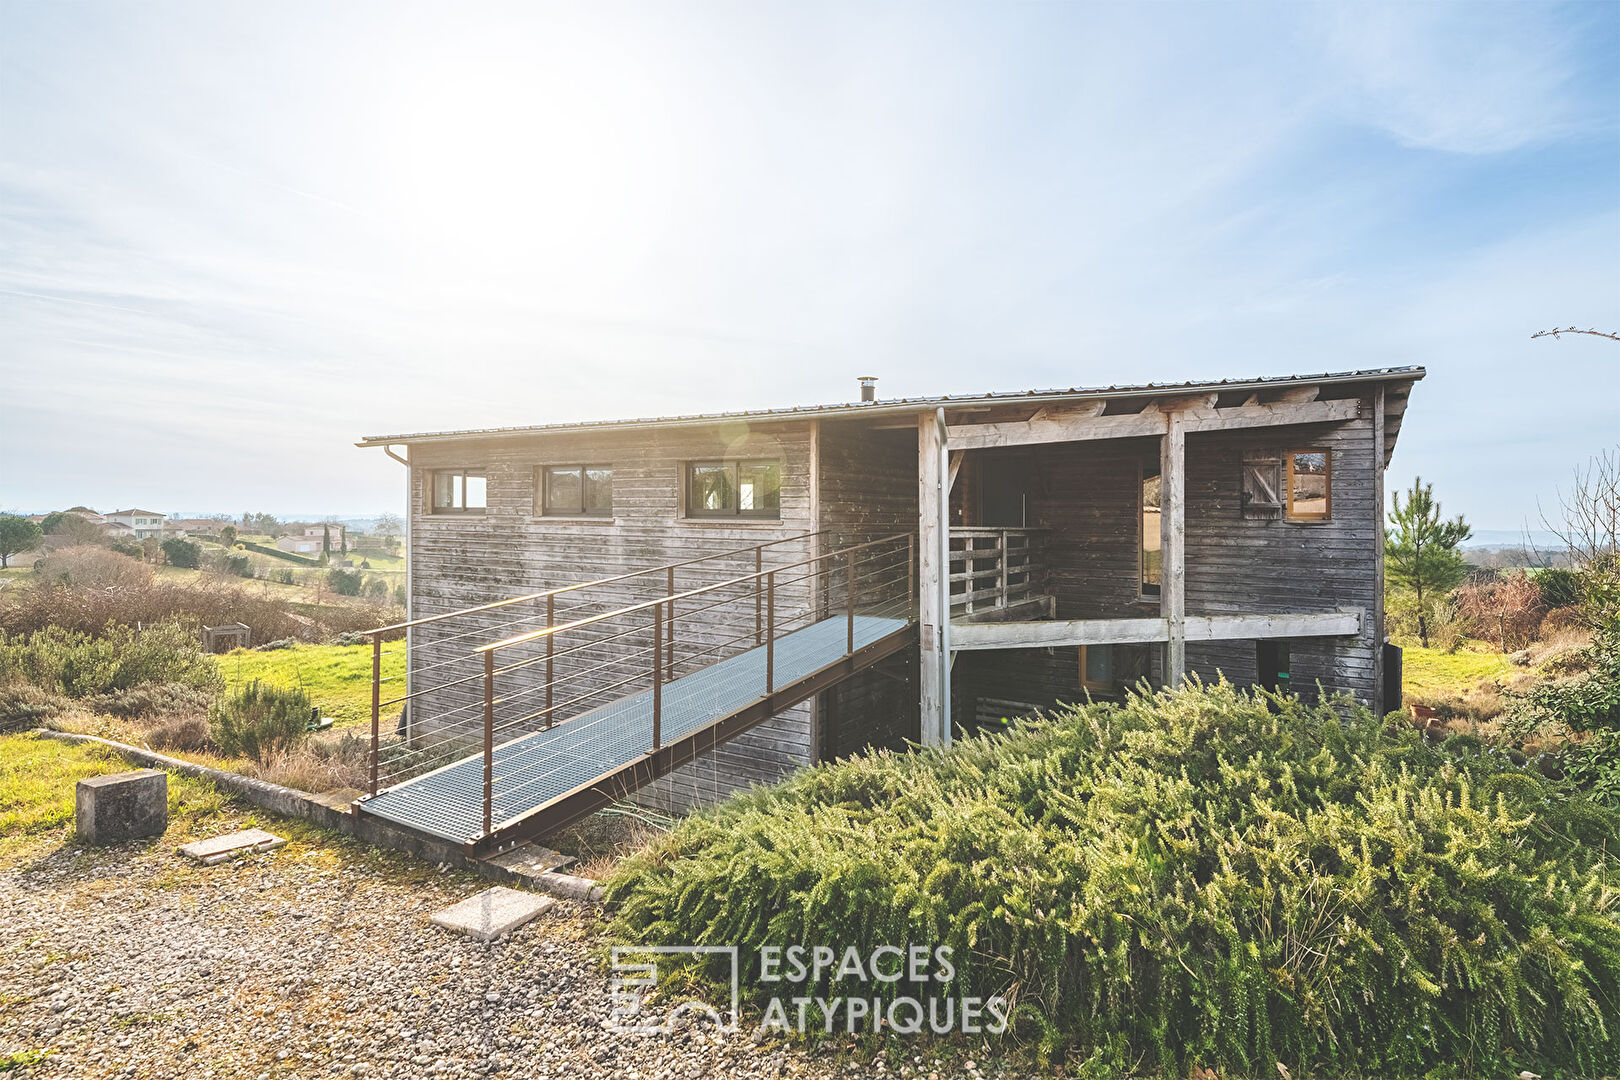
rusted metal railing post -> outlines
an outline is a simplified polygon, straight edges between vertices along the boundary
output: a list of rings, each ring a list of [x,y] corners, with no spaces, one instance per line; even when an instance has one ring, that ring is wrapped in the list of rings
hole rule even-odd
[[[662,662],[663,654],[662,636],[663,606],[661,602],[655,604],[653,608],[652,689],[653,698],[652,715],[652,743],[655,750],[661,746],[661,705],[663,678]]]
[[[853,549],[846,554],[846,571],[845,576],[847,619],[847,653],[852,655],[855,650],[855,613],[856,609],[855,588],[855,553]]]
[[[916,603],[916,581],[917,565],[916,548],[917,538],[915,533],[907,533],[907,609],[908,615],[915,615]]]
[[[372,666],[371,728],[369,791],[370,795],[376,795],[379,787],[380,700],[381,635],[373,633],[372,638],[373,649]]]
[[[666,599],[667,611],[666,621],[667,625],[666,643],[667,655],[665,665],[665,681],[673,680],[675,664],[675,572],[672,566],[668,572]]]
[[[761,592],[763,581],[758,575],[762,572],[763,560],[763,548],[755,548],[755,640],[756,646],[761,643],[762,625],[762,601]]]
[[[553,710],[553,687],[555,644],[556,634],[548,634],[546,641],[546,654],[545,677],[546,681],[545,698],[546,717],[544,726],[547,730],[552,727],[555,721]],[[555,625],[554,612],[554,595],[547,595],[546,625],[548,629]]]
[[[493,714],[494,694],[493,682],[495,653],[493,649],[484,652],[484,777],[483,834],[487,836],[492,832],[494,720]]]
[[[774,641],[775,611],[775,579],[776,573],[773,569],[766,577],[766,618],[767,624],[765,645],[766,649],[766,694],[774,693]]]

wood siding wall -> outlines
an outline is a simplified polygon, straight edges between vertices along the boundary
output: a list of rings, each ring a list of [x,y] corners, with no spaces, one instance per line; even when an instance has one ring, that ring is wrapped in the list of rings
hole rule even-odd
[[[1374,691],[1376,572],[1379,559],[1373,435],[1369,397],[1363,419],[1344,423],[1192,434],[1187,445],[1186,601],[1188,615],[1332,611],[1342,606],[1361,608],[1366,613],[1360,637],[1290,640],[1293,688],[1305,696],[1314,694],[1317,682],[1371,701]],[[1028,524],[1045,529],[1042,556],[1060,619],[1157,617],[1159,602],[1139,600],[1140,551],[1139,491],[1141,466],[1158,463],[1157,438],[1046,445],[1014,450],[971,451],[963,473],[973,475],[973,455],[1021,455],[1034,471],[1029,497]],[[1073,649],[992,651],[958,656],[953,677],[953,714],[959,724],[972,720],[979,699],[1020,700],[1045,705],[1078,697],[1078,677]],[[1323,447],[1332,453],[1332,519],[1321,524],[1245,518],[1241,511],[1243,454],[1249,449],[1298,450]],[[1257,678],[1254,641],[1189,643],[1188,668],[1208,681],[1223,672],[1230,681],[1248,684]],[[955,494],[957,519],[972,496],[971,483]],[[1154,646],[1153,671],[1157,674],[1161,646]]]
[[[514,596],[794,536],[813,531],[809,422],[753,431],[725,426],[658,431],[610,432],[424,444],[412,447],[411,565],[413,618],[422,618]],[[643,802],[671,810],[684,809],[755,783],[769,783],[813,758],[810,707],[802,704],[703,756],[641,793]],[[681,492],[684,461],[768,457],[782,462],[781,518],[773,522],[683,517]],[[484,618],[489,634],[450,640],[472,624],[459,618],[413,631],[413,691],[477,670],[452,659],[464,655],[468,644],[545,625],[538,606],[519,615],[512,609]],[[614,514],[610,519],[540,517],[535,501],[535,472],[540,465],[611,464]],[[646,669],[651,641],[649,626],[557,666],[558,681],[610,655],[622,658],[624,666],[577,678],[571,686],[603,688],[580,709],[650,686],[649,678],[609,691],[608,686]],[[753,602],[737,590],[735,603],[676,623],[678,675],[700,666],[693,655],[752,632]],[[481,738],[481,682],[427,696],[413,708],[413,737],[432,741],[458,732],[471,739]],[[432,514],[426,506],[432,469],[481,467],[488,475],[488,513],[478,515]],[[667,583],[661,574],[591,590],[557,606],[558,622],[662,596]],[[498,694],[519,699],[497,716],[501,723],[542,707],[543,665],[499,677]],[[754,571],[751,554],[678,571],[677,589],[692,588]],[[812,555],[810,542],[796,541],[770,549],[765,566],[790,564]],[[807,613],[808,589],[783,588],[778,620],[785,621],[794,604]],[[572,634],[576,641],[625,631],[627,620]],[[521,649],[502,654],[502,663],[527,655]]]

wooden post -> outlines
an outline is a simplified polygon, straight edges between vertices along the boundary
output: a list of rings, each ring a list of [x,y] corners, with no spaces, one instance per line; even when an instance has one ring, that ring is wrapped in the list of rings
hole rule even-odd
[[[1166,622],[1168,635],[1165,653],[1165,683],[1172,688],[1180,687],[1186,673],[1185,537],[1185,434],[1184,419],[1178,410],[1166,414],[1166,433],[1161,439],[1161,612]]]
[[[546,715],[545,728],[550,729],[555,721],[553,710],[553,686],[555,643],[556,635],[552,633],[546,637],[546,661],[545,674],[546,682],[545,699]],[[555,626],[554,611],[555,594],[547,594],[546,625],[548,629]]]
[[[917,539],[916,535],[907,533],[907,597],[906,613],[908,621],[916,616],[916,580],[917,564],[916,547]]]
[[[946,499],[946,460],[944,410],[940,409],[918,415],[919,487],[918,574],[920,661],[920,734],[923,745],[944,746],[950,745],[948,637],[949,600],[948,505]]]
[[[371,717],[371,733],[369,791],[370,795],[377,795],[379,784],[380,697],[381,634],[373,634]]]
[[[653,749],[658,749],[661,745],[661,704],[663,679],[662,660],[663,655],[662,634],[662,603],[655,603],[653,607],[652,687],[653,700],[652,715],[652,735]]]
[[[765,637],[766,659],[766,689],[768,695],[774,692],[774,676],[775,570],[766,575],[766,633]]]
[[[494,650],[489,650],[484,653],[484,787],[483,814],[483,834],[487,836],[492,832],[493,777],[493,706]]]
[[[1002,529],[1000,533],[1000,559],[998,569],[997,590],[997,600],[995,606],[1004,608],[1010,605],[1009,588],[1009,571],[1010,555],[1008,530]]]
[[[1385,412],[1386,408],[1385,385],[1380,382],[1375,386],[1373,398],[1373,512],[1374,522],[1373,537],[1375,566],[1372,627],[1373,669],[1372,708],[1381,714],[1387,696],[1384,688],[1385,670],[1384,660],[1385,614],[1384,607],[1385,573],[1384,552],[1386,523],[1385,510],[1385,463],[1386,451]]]

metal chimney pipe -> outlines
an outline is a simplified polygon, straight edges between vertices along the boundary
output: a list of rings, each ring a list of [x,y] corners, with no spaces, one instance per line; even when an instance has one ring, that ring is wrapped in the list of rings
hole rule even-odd
[[[871,376],[859,376],[858,381],[860,385],[861,399],[863,403],[876,401],[876,387],[877,377]]]

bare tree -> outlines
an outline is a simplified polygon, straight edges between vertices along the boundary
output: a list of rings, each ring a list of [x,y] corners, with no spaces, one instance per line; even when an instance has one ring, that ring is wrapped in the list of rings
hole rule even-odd
[[[1565,328],[1557,328],[1536,332],[1531,335],[1532,340],[1549,335],[1555,339],[1559,339],[1561,334],[1583,334],[1620,341],[1620,333],[1600,331],[1591,328],[1581,329],[1572,326]]]
[[[1593,615],[1620,600],[1620,447],[1605,450],[1574,469],[1573,482],[1568,491],[1558,489],[1559,521],[1553,521],[1545,510],[1539,511],[1543,524],[1566,547],[1572,564],[1587,578],[1587,587],[1596,606]]]

